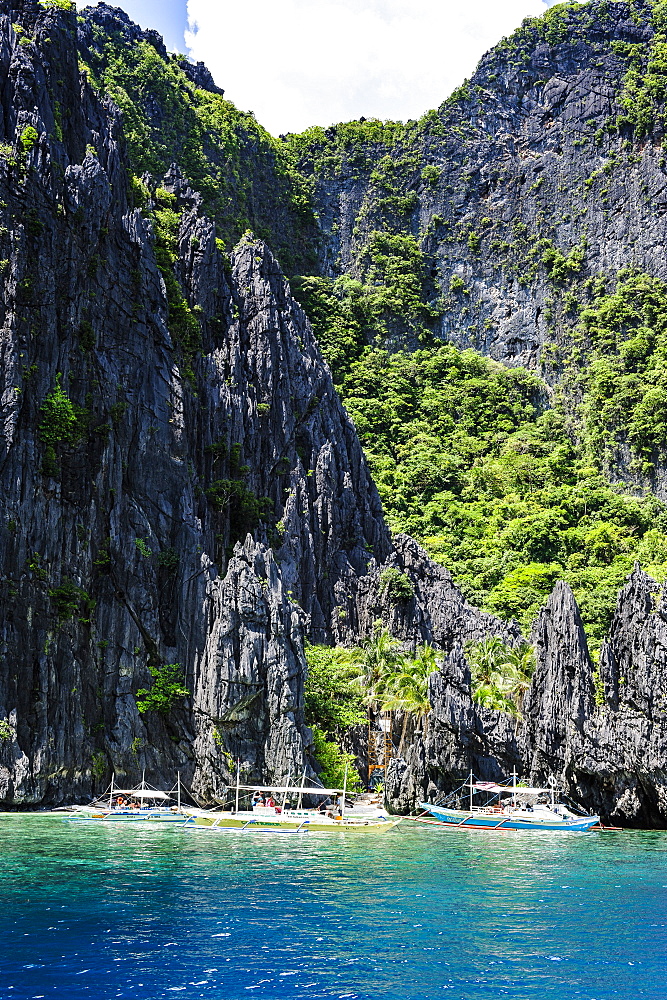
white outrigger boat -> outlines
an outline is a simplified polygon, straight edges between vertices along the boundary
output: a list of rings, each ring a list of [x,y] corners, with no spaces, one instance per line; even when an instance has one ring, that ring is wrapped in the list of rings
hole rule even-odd
[[[120,788],[114,785],[113,775],[110,787],[104,797],[86,805],[71,807],[68,822],[134,823],[139,822],[184,823],[192,816],[205,811],[200,809],[181,805],[181,782],[179,773],[175,793],[161,791],[148,786],[144,778],[139,786],[129,789]]]
[[[235,807],[232,811],[210,812],[191,817],[182,828],[184,832],[198,832],[219,833],[232,831],[265,832],[290,832],[294,833],[344,831],[385,832],[397,825],[402,820],[389,818],[383,810],[371,805],[346,805],[347,773],[343,789],[329,789],[316,786],[306,786],[304,776],[300,785],[291,786],[289,776],[285,785],[240,785],[238,767],[235,794]],[[273,804],[255,804],[246,809],[240,808],[240,799],[268,795]],[[315,808],[302,808],[301,803],[304,796],[329,799],[329,804]],[[290,797],[298,797],[296,809],[291,804]]]
[[[511,786],[493,782],[475,781],[472,771],[468,781],[461,788],[469,788],[469,801],[466,808],[424,803],[420,803],[420,807],[431,814],[438,822],[428,821],[434,826],[445,826],[461,829],[478,829],[499,831],[520,830],[563,832],[585,832],[601,823],[598,815],[578,815],[556,800],[554,787],[542,788],[518,785],[514,771]],[[474,796],[483,792],[488,800],[482,805],[474,805]]]

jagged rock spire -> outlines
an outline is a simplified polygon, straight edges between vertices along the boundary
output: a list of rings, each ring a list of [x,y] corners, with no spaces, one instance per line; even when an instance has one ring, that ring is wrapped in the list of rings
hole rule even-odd
[[[565,756],[572,730],[581,731],[595,704],[595,695],[592,664],[578,606],[571,589],[567,583],[559,580],[539,616],[532,638],[536,653],[536,667],[532,684],[524,704],[524,736],[531,773],[536,781],[542,781],[560,767]]]

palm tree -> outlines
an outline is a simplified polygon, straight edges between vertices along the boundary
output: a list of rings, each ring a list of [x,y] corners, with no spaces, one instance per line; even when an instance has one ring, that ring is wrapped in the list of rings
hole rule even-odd
[[[428,727],[428,718],[431,708],[428,692],[429,677],[438,669],[436,650],[428,644],[418,648],[416,656],[412,658],[404,658],[399,670],[394,676],[388,686],[382,706],[385,711],[395,710],[404,713],[402,731],[398,751],[399,757],[402,753],[409,720],[415,718],[421,722],[423,735],[426,735]]]
[[[400,651],[400,643],[379,621],[374,624],[373,634],[362,643],[361,654],[356,665],[363,671],[356,680],[364,689],[366,701],[370,708],[381,701],[393,676],[397,673],[404,658]]]
[[[520,719],[525,693],[530,685],[534,666],[534,650],[530,645],[524,644],[515,648],[508,646],[496,637],[491,637],[479,643],[469,643],[466,648],[466,654],[470,665],[473,684],[473,699],[485,707],[505,712]]]
[[[470,667],[473,680],[478,683],[488,682],[492,674],[497,671],[499,663],[505,660],[508,647],[498,637],[490,637],[478,643],[467,643],[466,648],[466,653]]]
[[[535,649],[528,644],[524,644],[511,650],[506,659],[507,664],[511,671],[511,682],[510,686],[511,696],[520,715],[525,697],[531,684],[535,666]]]

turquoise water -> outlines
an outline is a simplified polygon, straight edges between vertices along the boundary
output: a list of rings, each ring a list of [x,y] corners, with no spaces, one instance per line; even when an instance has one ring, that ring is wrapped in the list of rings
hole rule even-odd
[[[0,817],[0,997],[4,1000],[62,997],[71,1000],[190,998],[342,998],[346,1000],[426,1000],[440,996],[468,1000],[508,997],[518,1000],[667,998],[667,833],[637,833],[568,835],[442,831],[401,827],[385,835],[335,834],[186,834],[173,829],[68,824],[52,816]]]

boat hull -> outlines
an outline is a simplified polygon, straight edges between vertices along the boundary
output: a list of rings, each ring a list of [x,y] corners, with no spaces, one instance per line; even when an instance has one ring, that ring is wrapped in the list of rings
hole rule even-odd
[[[330,820],[323,818],[296,817],[292,819],[288,818],[255,816],[245,816],[229,814],[219,814],[206,817],[198,817],[183,826],[183,830],[198,832],[220,832],[234,830],[240,830],[252,832],[333,832],[348,831],[370,833],[387,831],[397,825],[398,820]]]
[[[598,816],[588,816],[558,821],[510,815],[487,813],[473,813],[420,803],[421,807],[446,826],[462,829],[546,831],[555,832],[586,832],[601,822]]]
[[[136,810],[121,811],[115,810],[107,812],[101,811],[96,812],[83,810],[67,818],[65,822],[82,823],[111,823],[115,824],[154,823],[183,824],[190,818],[187,814],[169,811],[146,811]]]

